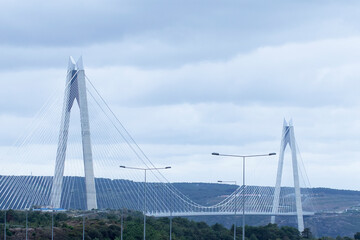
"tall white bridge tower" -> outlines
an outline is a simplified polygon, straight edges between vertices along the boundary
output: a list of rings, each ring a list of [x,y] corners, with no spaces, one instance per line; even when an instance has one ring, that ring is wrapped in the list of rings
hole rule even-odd
[[[275,188],[273,205],[272,212],[273,216],[271,218],[271,223],[275,223],[275,216],[279,211],[280,194],[281,186],[282,175],[284,162],[284,155],[287,145],[289,145],[291,149],[292,162],[293,172],[293,176],[295,192],[295,197],[296,211],[298,226],[299,231],[302,232],[304,229],[303,211],[302,207],[300,187],[299,178],[299,171],[297,158],[295,137],[294,133],[294,129],[291,119],[288,124],[284,119],[283,127],[281,144],[280,149],[278,166],[276,184]]]
[[[86,198],[86,205],[88,210],[97,209],[97,205],[95,183],[93,165],[89,118],[88,109],[86,85],[85,78],[85,74],[81,57],[76,63],[71,56],[70,58],[68,67],[64,101],[57,151],[55,169],[51,194],[51,206],[58,209],[60,206],[62,191],[64,170],[67,146],[69,127],[70,115],[73,104],[76,98],[80,110],[81,132],[84,168],[85,176]]]

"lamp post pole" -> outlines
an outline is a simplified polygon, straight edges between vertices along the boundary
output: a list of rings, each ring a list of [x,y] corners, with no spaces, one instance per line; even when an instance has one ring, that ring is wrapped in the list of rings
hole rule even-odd
[[[170,210],[170,225],[169,230],[170,228],[169,232],[170,230],[169,236],[170,234],[170,240],[172,240],[172,210]]]
[[[54,238],[54,209],[52,206],[52,230],[51,234],[52,238],[51,239],[53,240]]]
[[[28,209],[25,210],[26,214],[26,240],[28,240]]]
[[[123,240],[123,229],[124,225],[123,227],[124,220],[123,219],[124,215],[123,217],[124,213],[124,209],[122,206],[121,219],[121,240]]]
[[[248,158],[255,157],[259,157],[272,156],[277,154],[275,153],[262,154],[246,155],[241,155],[227,154],[223,154],[214,152],[212,155],[216,156],[235,157],[242,158],[243,162],[243,170],[242,189],[242,240],[245,240],[245,185],[245,159]]]
[[[170,166],[161,168],[142,168],[134,167],[120,166],[120,168],[125,168],[129,169],[140,170],[144,171],[144,207],[143,213],[144,219],[144,228],[143,233],[144,231],[143,240],[146,240],[146,210],[147,212],[146,205],[146,189],[147,175],[147,171],[150,170],[150,171],[157,170],[169,169],[171,168]]]
[[[81,239],[85,240],[85,214],[83,214],[83,220],[82,218],[83,222],[83,227],[82,232],[83,238]]]
[[[6,222],[7,224],[6,219],[6,209],[4,212],[4,240],[6,240]]]
[[[51,240],[54,240],[54,207],[52,207],[51,216]]]
[[[170,234],[170,240],[172,240],[172,221],[173,215],[172,217],[173,213],[174,203],[171,198],[171,191],[170,193],[170,200],[169,198],[170,204],[170,223],[169,230],[170,228],[169,232],[170,230],[169,236]]]
[[[236,220],[237,212],[237,197],[235,192],[234,205],[234,240],[236,240],[236,232],[237,224]],[[222,181],[220,180],[217,182],[222,183],[233,183],[236,187],[237,183],[236,181]]]
[[[243,178],[242,183],[243,181],[242,198],[242,239],[245,240],[245,158],[243,155]]]
[[[146,201],[146,190],[147,174],[147,169],[144,169],[144,177],[145,175],[144,182],[144,215],[143,213],[144,219],[144,231],[143,229],[144,234],[143,239],[146,240],[146,210],[147,212],[146,206],[147,208]]]

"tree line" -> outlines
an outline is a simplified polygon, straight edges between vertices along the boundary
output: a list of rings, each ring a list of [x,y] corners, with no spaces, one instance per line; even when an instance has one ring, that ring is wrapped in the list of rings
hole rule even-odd
[[[1,229],[5,230],[5,218],[6,220],[6,234],[8,240],[17,239],[25,239],[26,227],[26,218],[28,221],[28,239],[46,240],[51,239],[51,232],[52,218],[54,222],[54,239],[70,240],[82,239],[83,229],[83,220],[85,220],[85,239],[90,240],[120,240],[121,230],[121,216],[123,212],[123,240],[139,240],[143,239],[143,219],[141,213],[129,211],[94,211],[90,212],[72,211],[59,213],[32,211],[19,211],[9,210],[7,211],[0,211],[0,228],[0,239],[4,239],[4,233]],[[229,229],[218,223],[210,226],[204,222],[199,222],[177,217],[173,218],[172,237],[173,240],[233,240],[234,225]],[[303,240],[308,239],[315,240],[345,240],[360,239],[360,232],[355,233],[353,237],[340,237],[335,238],[325,237],[316,238],[312,235],[311,231],[308,227],[301,233],[295,228],[287,226],[279,226],[275,224],[270,224],[263,226],[246,226],[246,240]],[[157,218],[149,217],[147,220],[147,239],[156,240],[165,240],[169,239],[169,218]],[[242,227],[237,227],[237,239],[242,239]]]

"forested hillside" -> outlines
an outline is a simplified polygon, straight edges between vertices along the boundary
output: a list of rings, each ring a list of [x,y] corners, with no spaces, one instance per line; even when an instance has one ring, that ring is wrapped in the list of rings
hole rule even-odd
[[[220,224],[215,224],[210,226],[204,222],[197,222],[182,218],[173,218],[172,239],[177,240],[233,240],[233,228],[228,229]],[[93,239],[104,240],[120,240],[121,232],[121,211],[94,211],[85,213],[85,239],[89,240]],[[296,228],[285,226],[280,227],[275,224],[269,224],[257,227],[251,226],[246,226],[246,239],[251,240],[268,240],[289,239],[293,240],[314,239],[310,229],[306,229],[301,234]],[[71,240],[82,239],[83,227],[83,212],[73,211],[54,214],[54,239]],[[40,240],[51,239],[51,224],[52,214],[48,212],[28,211],[28,236],[30,240],[36,239]],[[141,240],[143,237],[143,219],[141,214],[137,212],[130,212],[125,209],[123,217],[123,239],[128,240]],[[6,232],[8,240],[25,239],[26,227],[26,212],[9,210],[6,214],[7,225]],[[169,218],[157,218],[149,217],[147,220],[147,239],[156,240],[165,240],[169,239]],[[242,228],[238,226],[237,231],[237,238],[241,239]],[[339,237],[335,240],[349,240],[353,238],[343,237]],[[4,240],[4,232],[0,230],[0,238]],[[354,234],[355,239],[360,239],[360,233]],[[4,210],[0,214],[0,219],[4,219]],[[321,239],[331,240],[333,238],[322,237]],[[0,226],[4,229],[3,222]]]

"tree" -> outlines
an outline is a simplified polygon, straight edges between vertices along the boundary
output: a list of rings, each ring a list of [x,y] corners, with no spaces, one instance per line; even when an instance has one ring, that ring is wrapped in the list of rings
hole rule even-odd
[[[354,235],[354,239],[360,239],[360,232],[358,232]]]
[[[311,239],[312,238],[312,234],[310,228],[305,228],[301,234],[302,238],[307,239]]]
[[[252,234],[249,239],[252,240],[258,240],[258,239],[255,234]]]

